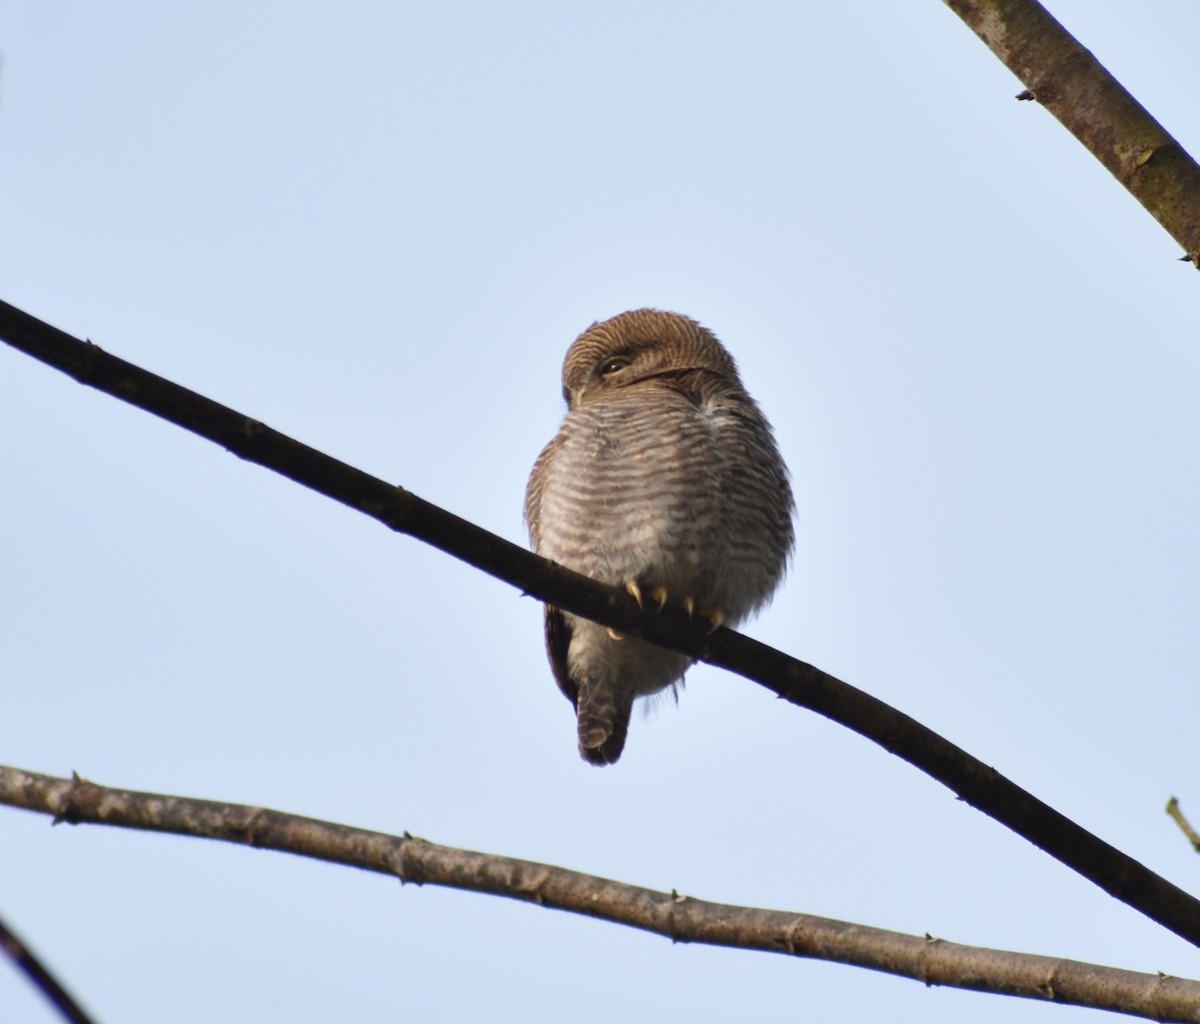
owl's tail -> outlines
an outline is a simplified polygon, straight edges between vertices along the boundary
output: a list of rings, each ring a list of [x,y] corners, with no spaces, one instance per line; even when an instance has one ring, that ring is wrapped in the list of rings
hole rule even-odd
[[[580,753],[583,759],[594,765],[601,766],[616,763],[621,755],[626,739],[632,708],[632,699],[622,700],[609,687],[595,687],[584,683],[580,688],[576,704],[578,724],[578,739]]]

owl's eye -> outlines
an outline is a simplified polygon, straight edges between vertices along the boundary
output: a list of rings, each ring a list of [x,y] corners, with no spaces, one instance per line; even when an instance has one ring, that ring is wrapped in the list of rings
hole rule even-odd
[[[599,371],[601,376],[608,377],[628,367],[631,363],[631,359],[626,356],[615,356],[607,359],[600,364]]]

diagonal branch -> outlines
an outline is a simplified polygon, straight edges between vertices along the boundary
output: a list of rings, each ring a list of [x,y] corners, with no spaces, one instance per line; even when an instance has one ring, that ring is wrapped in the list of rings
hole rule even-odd
[[[70,1024],[93,1024],[92,1019],[60,982],[54,974],[18,936],[0,918],[0,947],[16,966],[59,1012]]]
[[[1200,166],[1133,96],[1035,0],[944,0],[1027,87],[1017,98],[1036,100],[1052,113],[1124,186],[1185,250],[1192,263],[1200,269]]]
[[[0,802],[55,817],[55,822],[90,823],[201,837],[279,851],[399,877],[402,882],[437,885],[507,897],[630,926],[681,942],[748,949],[840,962],[940,985],[1109,1010],[1163,1021],[1193,1021],[1200,1017],[1200,982],[1047,957],[968,946],[792,912],[718,904],[639,887],[544,864],[438,845],[409,835],[398,837],[255,807],[100,787],[78,777],[63,779],[0,766]]]
[[[237,412],[76,339],[0,301],[0,339],[72,377],[222,445],[237,454],[372,517],[392,529],[420,539],[548,603],[742,675],[796,705],[813,710],[865,736],[946,785],[962,799],[1001,822],[1109,893],[1192,943],[1200,946],[1200,901],[1100,839],[920,723],[875,698],[810,665],[724,627],[706,636],[707,622],[690,622],[682,610],[668,608],[660,614],[640,611],[627,595],[558,566],[396,487],[319,452]]]

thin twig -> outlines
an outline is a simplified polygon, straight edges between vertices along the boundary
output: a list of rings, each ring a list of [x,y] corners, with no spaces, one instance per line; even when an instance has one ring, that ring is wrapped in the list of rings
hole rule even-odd
[[[392,529],[413,536],[555,606],[729,670],[766,687],[789,702],[810,709],[858,732],[946,785],[963,800],[1002,823],[1122,901],[1196,945],[1200,945],[1200,902],[1006,779],[995,770],[903,713],[817,668],[723,627],[710,634],[707,620],[689,620],[681,609],[642,612],[623,590],[608,587],[545,560],[406,491],[319,452],[233,410],[142,369],[44,323],[6,303],[0,302],[0,339],[80,381],[222,445],[237,454],[372,517]]]
[[[435,885],[502,896],[617,923],[661,935],[677,943],[697,943],[821,959],[872,969],[922,982],[1108,1010],[1163,1021],[1200,1021],[1200,982],[1049,957],[967,946],[798,913],[721,904],[639,887],[544,864],[439,845],[410,835],[394,836],[255,807],[106,788],[80,778],[63,779],[0,766],[0,802],[53,816],[55,822],[90,823],[207,838],[289,853],[398,877],[403,882]]]
[[[1182,812],[1176,797],[1172,796],[1169,800],[1165,810],[1180,827],[1197,852],[1200,852],[1200,835],[1192,827]]]
[[[93,1020],[79,1005],[52,973],[23,941],[0,918],[0,946],[14,963],[61,1013],[65,1019],[75,1024],[93,1024]]]

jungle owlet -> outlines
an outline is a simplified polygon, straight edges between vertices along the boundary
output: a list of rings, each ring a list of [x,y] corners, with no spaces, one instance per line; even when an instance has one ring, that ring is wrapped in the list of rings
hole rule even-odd
[[[592,325],[570,345],[563,366],[563,392],[569,409],[558,433],[537,458],[527,488],[524,510],[534,549],[543,556],[610,585],[623,586],[637,602],[659,607],[671,600],[718,623],[735,624],[767,602],[784,573],[793,540],[793,501],[786,472],[768,423],[740,381],[733,359],[711,332],[683,316],[643,308]],[[691,659],[546,605],[545,630],[549,660],[558,685],[577,710],[579,753],[596,766],[615,763],[623,750],[634,698],[656,693],[680,681]]]

